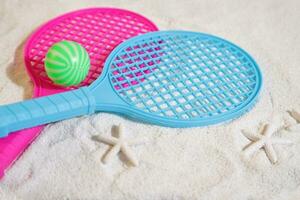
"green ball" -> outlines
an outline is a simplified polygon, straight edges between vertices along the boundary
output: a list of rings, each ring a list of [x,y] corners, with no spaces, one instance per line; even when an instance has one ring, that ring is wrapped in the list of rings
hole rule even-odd
[[[90,59],[88,54],[84,47],[79,44],[75,42],[69,41],[60,41],[62,42],[55,43],[48,51],[46,55],[45,62],[45,69],[48,76],[55,84],[65,86],[75,86],[79,84],[84,80],[88,73],[90,66]]]

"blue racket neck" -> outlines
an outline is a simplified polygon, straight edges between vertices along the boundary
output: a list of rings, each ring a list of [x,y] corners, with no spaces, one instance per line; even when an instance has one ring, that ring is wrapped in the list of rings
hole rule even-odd
[[[95,80],[98,82],[94,85],[92,85],[89,87],[89,91],[95,100],[95,105],[91,105],[94,106],[95,106],[95,110],[98,111],[113,111],[114,107],[118,104],[118,105],[122,105],[125,104],[124,102],[120,100],[120,98],[117,93],[116,93],[112,87],[109,79],[108,76],[106,76],[100,80]]]

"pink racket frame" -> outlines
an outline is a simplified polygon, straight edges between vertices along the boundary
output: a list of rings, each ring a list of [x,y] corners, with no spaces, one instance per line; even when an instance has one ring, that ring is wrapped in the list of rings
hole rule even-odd
[[[35,71],[34,73],[28,57],[30,49],[27,47],[35,40],[35,36],[42,34],[49,27],[50,27],[62,18],[70,15],[79,14],[82,12],[90,11],[91,12],[98,12],[99,10],[108,11],[111,13],[123,11],[122,12],[126,13],[133,14],[140,17],[141,20],[148,24],[152,29],[148,31],[154,31],[158,30],[157,26],[153,23],[144,17],[136,13],[129,11],[120,9],[108,8],[90,8],[71,12],[60,16],[49,21],[42,25],[34,32],[30,36],[25,45],[24,52],[25,63],[27,72],[34,84],[33,98],[52,94],[62,92],[73,88],[62,88],[55,86],[50,83],[44,82],[39,78],[35,77]],[[21,130],[9,135],[8,137],[2,138],[0,140],[0,178],[4,177],[4,173],[24,151],[31,143],[41,132],[45,126],[39,126],[33,128]],[[92,81],[87,81],[92,77],[88,77],[81,85],[88,85]],[[109,56],[109,51],[108,53],[104,56]],[[102,68],[101,70],[97,73],[101,73]],[[94,75],[89,73],[90,76]]]

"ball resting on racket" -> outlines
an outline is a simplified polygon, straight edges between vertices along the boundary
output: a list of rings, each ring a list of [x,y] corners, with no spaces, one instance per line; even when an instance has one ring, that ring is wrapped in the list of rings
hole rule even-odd
[[[87,50],[79,44],[75,42],[69,41],[63,40],[65,41],[58,42],[51,46],[46,55],[45,60],[45,70],[48,76],[55,84],[65,86],[75,86],[79,84],[84,80],[87,75],[89,71],[90,65],[90,60]]]
[[[261,88],[262,78],[259,68],[254,60],[244,50],[229,42],[214,36],[200,33],[180,31],[159,31],[135,37],[120,44],[110,55],[107,59],[101,76],[89,86],[63,93],[0,107],[0,134],[3,136],[12,131],[82,115],[89,114],[99,111],[121,113],[139,120],[159,125],[174,127],[185,127],[209,125],[233,119],[240,116],[251,108],[256,101]]]

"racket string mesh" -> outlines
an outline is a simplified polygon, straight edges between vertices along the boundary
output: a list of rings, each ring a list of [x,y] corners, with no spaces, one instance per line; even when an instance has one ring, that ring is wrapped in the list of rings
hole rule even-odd
[[[130,46],[126,48],[112,61],[112,65],[110,71],[111,82],[114,88],[126,102],[141,110],[160,116],[179,119],[188,120],[199,118],[207,118],[224,114],[237,108],[243,104],[252,94],[257,83],[255,71],[255,67],[249,57],[239,49],[231,44],[219,39],[205,36],[192,36],[186,35],[170,36],[166,35],[162,36],[152,37],[151,40],[139,40]]]
[[[30,50],[26,58],[29,62],[29,66],[27,66],[33,75],[34,78],[55,88],[59,88],[62,86],[57,86],[50,80],[45,72],[44,61],[45,56],[49,48],[55,43],[64,40],[74,41],[82,45],[87,50],[91,60],[91,65],[89,73],[86,79],[78,86],[84,86],[88,85],[96,79],[102,71],[105,60],[114,47],[123,41],[131,37],[147,32],[156,30],[152,23],[146,21],[138,16],[125,11],[100,9],[96,13],[95,9],[90,9],[70,16],[68,15],[62,18],[57,22],[44,29],[43,32],[36,36],[29,47]],[[74,87],[69,87],[69,89],[74,88]]]

